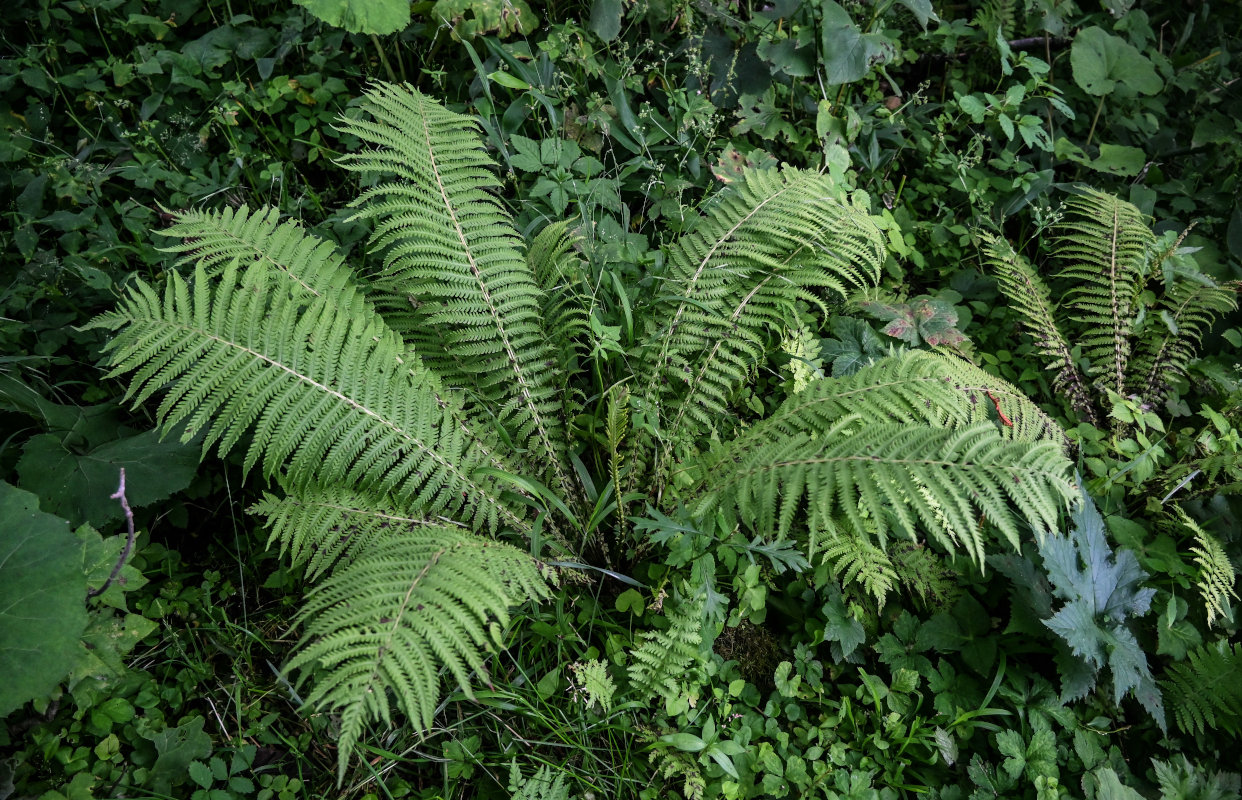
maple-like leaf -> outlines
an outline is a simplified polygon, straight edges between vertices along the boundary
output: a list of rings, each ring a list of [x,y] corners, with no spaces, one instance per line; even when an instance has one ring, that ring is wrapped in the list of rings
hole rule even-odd
[[[1130,550],[1113,550],[1106,541],[1104,521],[1094,503],[1084,492],[1079,510],[1072,517],[1074,528],[1068,537],[1050,533],[1038,547],[1055,596],[1066,602],[1044,624],[1067,643],[1078,664],[1064,663],[1062,699],[1072,700],[1082,696],[1094,685],[1094,677],[1107,665],[1112,675],[1115,702],[1130,692],[1165,730],[1165,718],[1161,694],[1151,674],[1144,651],[1128,625],[1130,620],[1147,614],[1156,590],[1140,586],[1147,576]]]

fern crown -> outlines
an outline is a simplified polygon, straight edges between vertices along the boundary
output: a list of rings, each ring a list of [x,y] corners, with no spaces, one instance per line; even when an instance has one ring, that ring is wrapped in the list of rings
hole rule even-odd
[[[818,557],[869,547],[882,554],[892,537],[925,540],[978,561],[998,541],[1010,548],[1032,533],[1050,529],[1075,495],[1059,429],[1014,387],[954,358],[925,352],[898,354],[841,379],[816,379],[759,420],[737,398],[806,309],[826,310],[844,294],[876,283],[885,254],[883,235],[867,213],[827,176],[794,170],[751,172],[716,197],[669,249],[668,268],[650,290],[627,285],[588,262],[569,223],[554,223],[525,242],[496,193],[500,186],[474,123],[407,87],[378,84],[367,92],[363,115],[340,123],[368,147],[340,163],[376,179],[354,204],[356,217],[374,224],[371,247],[383,266],[362,279],[330,243],[267,210],[183,211],[169,232],[186,268],[159,289],[137,282],[114,311],[91,324],[113,331],[106,358],[114,376],[126,376],[134,404],[153,402],[161,428],[223,453],[241,448],[245,465],[271,479],[274,490],[252,509],[267,518],[272,541],[316,583],[298,617],[302,640],[289,668],[312,685],[306,703],[340,714],[340,771],[367,725],[403,716],[422,729],[434,724],[444,676],[468,695],[520,605],[549,597],[558,576],[544,554],[617,566],[644,542],[630,520],[645,503],[669,513],[682,504],[706,525],[720,525]],[[629,682],[654,694],[672,694],[671,676],[695,663],[708,610],[702,596],[690,593],[676,601],[668,630],[648,635],[631,660]],[[604,348],[590,321],[605,286],[617,286],[634,321],[625,359],[597,360]],[[1093,293],[1082,307],[1113,315],[1105,297]],[[1005,404],[1012,426],[998,421],[988,395]],[[1078,244],[1071,254],[1086,263],[1100,254]],[[597,402],[600,430],[581,427]]]

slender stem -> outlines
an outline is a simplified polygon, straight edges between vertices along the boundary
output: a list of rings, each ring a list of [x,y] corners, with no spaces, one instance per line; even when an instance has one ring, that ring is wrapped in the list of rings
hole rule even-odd
[[[135,541],[135,527],[133,513],[126,496],[126,477],[125,470],[122,466],[120,470],[119,488],[109,498],[118,500],[123,510],[127,523],[127,541],[109,577],[100,588],[88,591],[87,596],[88,600],[101,594],[116,580],[132,552]]]
[[[370,34],[370,38],[376,49],[380,60],[389,78],[392,83],[399,83],[398,79],[388,59],[384,49],[379,40],[378,36],[374,34]]]
[[[1105,98],[1102,96],[1099,101],[1097,107],[1086,142],[1085,146],[1089,146],[1092,140],[1098,119],[1104,103]]]

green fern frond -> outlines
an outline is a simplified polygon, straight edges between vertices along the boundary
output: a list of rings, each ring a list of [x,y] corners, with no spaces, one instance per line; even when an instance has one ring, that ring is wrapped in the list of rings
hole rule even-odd
[[[334,482],[392,495],[433,515],[443,514],[469,520],[474,528],[496,529],[502,524],[527,531],[521,514],[507,505],[495,483],[471,477],[475,469],[489,464],[486,453],[455,423],[461,413],[444,413],[455,398],[436,391],[437,382],[374,315],[344,312],[326,297],[313,297],[276,278],[266,265],[255,263],[239,276],[235,263],[228,265],[214,289],[202,264],[196,270],[193,287],[172,273],[162,297],[139,281],[116,311],[96,319],[91,325],[119,330],[106,347],[112,377],[133,372],[127,398],[139,406],[159,391],[165,395],[155,414],[165,432],[181,426],[184,442],[204,433],[204,454],[217,444],[222,454],[232,449],[247,432],[251,434],[244,463],[247,470],[261,463],[266,477],[284,470],[292,487],[307,488]]]
[[[694,228],[678,240],[670,255],[668,277],[651,312],[649,332],[641,346],[638,392],[645,404],[660,408],[662,434],[670,446],[716,427],[729,412],[730,399],[795,314],[797,301],[822,304],[812,289],[842,294],[877,282],[885,251],[882,234],[866,213],[842,202],[843,192],[825,175],[787,170],[779,173],[752,171],[717,197]]]
[[[589,311],[591,300],[584,292],[585,264],[576,247],[581,237],[571,230],[568,220],[548,225],[531,241],[526,257],[543,296],[542,315],[544,329],[549,340],[557,348],[562,373],[567,376],[575,372],[588,356],[586,344],[591,332]]]
[[[250,513],[264,515],[270,532],[268,546],[278,543],[281,555],[287,555],[293,565],[307,564],[307,579],[314,580],[330,568],[348,563],[354,555],[387,536],[428,527],[456,527],[457,523],[442,517],[432,519],[399,510],[401,505],[389,497],[376,497],[338,487],[313,487],[303,490],[294,490],[283,498],[264,492],[264,499],[249,509]]]
[[[253,210],[243,206],[235,210],[228,208],[218,211],[189,210],[177,213],[175,223],[159,233],[181,240],[161,250],[182,254],[181,264],[202,264],[209,278],[217,278],[228,264],[235,262],[242,270],[253,264],[263,264],[298,288],[313,296],[327,296],[339,305],[345,313],[362,313],[370,307],[354,280],[353,272],[346,264],[336,245],[307,232],[300,224],[292,221],[280,222],[278,209],[271,207]]]
[[[1132,375],[1137,379],[1132,386],[1149,403],[1155,404],[1163,401],[1172,382],[1185,375],[1189,363],[1193,360],[1205,332],[1218,317],[1236,310],[1238,306],[1237,294],[1242,288],[1242,281],[1215,286],[1203,275],[1202,282],[1186,279],[1178,280],[1171,286],[1166,285],[1164,294],[1150,325],[1161,331],[1160,335],[1143,337],[1134,355]]]
[[[429,368],[451,385],[467,387],[489,402],[513,442],[531,443],[527,461],[552,480],[565,498],[574,499],[581,495],[569,466],[561,401],[566,382],[541,321],[545,299],[522,252],[522,244],[511,219],[492,193],[500,187],[473,120],[452,112],[409,87],[378,84],[366,91],[365,117],[342,120],[340,128],[374,148],[342,157],[339,162],[345,169],[382,176],[380,181],[354,201],[355,218],[375,221],[372,246],[384,255],[384,270],[373,280],[375,301],[390,323],[412,344]]]
[[[531,776],[523,778],[515,760],[512,764],[508,789],[511,794],[510,800],[570,800],[569,790],[565,783],[566,777],[565,772],[559,772],[554,775],[550,766],[544,764]]]
[[[1190,652],[1186,661],[1170,666],[1167,671],[1167,680],[1161,681],[1168,707],[1173,709],[1177,726],[1185,732],[1203,734],[1208,730],[1220,730],[1236,737],[1242,729],[1242,643],[1221,642],[1216,646],[1202,646]]]
[[[1057,277],[1069,286],[1062,304],[1073,320],[1082,326],[1080,343],[1083,353],[1091,362],[1091,373],[1108,388],[1120,394],[1125,394],[1125,373],[1131,350],[1130,340],[1137,291],[1145,275],[1149,254],[1154,238],[1141,212],[1134,205],[1102,192],[1088,189],[1085,194],[1066,200],[1066,217],[1058,226],[1058,256],[1064,263]]]
[[[1056,322],[1054,308],[1047,285],[1025,258],[1016,252],[1008,242],[998,237],[985,233],[981,235],[985,259],[997,276],[1001,291],[1009,301],[1009,306],[1019,314],[1027,331],[1046,360],[1046,368],[1054,371],[1054,386],[1067,394],[1074,409],[1085,416],[1091,424],[1098,425],[1099,419],[1087,388],[1087,382],[1073,358],[1070,345]]]
[[[665,630],[647,630],[638,635],[642,643],[630,653],[629,678],[635,689],[640,695],[660,697],[666,701],[678,695],[687,669],[699,661],[702,642],[701,629],[704,606],[703,595],[692,601],[683,601],[669,616],[669,627]]]
[[[611,709],[616,689],[606,664],[596,659],[591,659],[587,661],[570,664],[569,668],[573,674],[576,690],[585,696],[584,705],[588,708],[597,703],[606,715]]]
[[[888,593],[894,589],[898,578],[893,563],[885,551],[868,540],[865,536],[834,526],[826,541],[822,556],[823,562],[828,565],[833,576],[839,578],[844,586],[855,581],[883,607]]]
[[[1231,598],[1237,601],[1238,595],[1234,588],[1236,574],[1227,554],[1219,541],[1201,528],[1180,506],[1177,510],[1180,521],[1194,536],[1196,544],[1190,550],[1199,569],[1196,585],[1205,602],[1208,626],[1212,625],[1217,617],[1232,618],[1229,608]]]
[[[982,520],[993,523],[1012,547],[1020,547],[1019,519],[1038,531],[1055,529],[1059,515],[1076,495],[1069,477],[1070,464],[1053,442],[1007,442],[989,422],[950,430],[919,423],[877,422],[858,413],[841,418],[821,433],[799,433],[771,443],[744,433],[730,449],[732,465],[714,460],[704,472],[721,476],[708,485],[695,513],[702,514],[717,508],[767,535],[785,538],[804,505],[809,527],[826,531],[840,515],[858,533],[874,525],[882,545],[891,532],[913,538],[921,529],[949,553],[962,546],[977,563],[983,562],[985,543]]]
[[[614,488],[619,491],[621,485],[621,471],[624,461],[623,446],[628,433],[630,394],[628,387],[621,385],[615,385],[608,391],[608,405],[605,431],[609,450],[609,469]],[[618,493],[617,502],[618,523],[621,531],[625,529],[626,521],[625,500]]]
[[[439,701],[440,669],[445,666],[460,689],[471,698],[470,673],[485,671],[481,652],[504,645],[500,633],[509,623],[509,607],[550,597],[550,571],[518,549],[448,527],[423,527],[385,538],[357,553],[351,562],[313,589],[295,623],[304,630],[298,651],[287,668],[300,673],[299,683],[313,675],[316,681],[305,702],[314,709],[330,709],[341,716],[338,769],[342,778],[352,749],[368,720],[392,721],[391,691],[398,707],[420,730],[431,727]]]

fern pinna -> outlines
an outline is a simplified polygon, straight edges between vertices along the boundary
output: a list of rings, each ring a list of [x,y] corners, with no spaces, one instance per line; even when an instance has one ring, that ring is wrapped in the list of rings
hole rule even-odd
[[[356,202],[357,216],[375,223],[371,244],[384,265],[371,279],[355,274],[332,245],[267,211],[182,212],[172,230],[187,273],[170,275],[162,291],[137,281],[116,310],[91,324],[114,331],[106,353],[113,375],[129,375],[129,396],[136,405],[163,396],[155,412],[162,428],[224,453],[236,448],[278,488],[252,509],[268,518],[273,542],[316,583],[297,619],[303,637],[289,667],[313,683],[307,703],[340,714],[339,770],[368,722],[392,720],[394,707],[418,729],[433,724],[444,674],[467,693],[517,606],[548,597],[557,576],[542,554],[621,553],[644,544],[624,522],[640,498],[667,512],[680,505],[769,539],[840,557],[842,541],[883,549],[892,535],[929,541],[980,560],[995,536],[1011,547],[1031,529],[1049,529],[1074,494],[1058,428],[1013,387],[953,358],[927,353],[902,353],[842,379],[814,380],[762,421],[741,412],[735,398],[788,334],[802,307],[826,310],[841,294],[876,282],[884,255],[883,236],[866,212],[827,176],[794,170],[751,172],[717,197],[672,247],[668,272],[650,293],[633,286],[636,341],[624,360],[591,362],[603,348],[592,322],[598,287],[567,223],[553,223],[526,245],[494,192],[499,186],[474,124],[407,87],[377,85],[368,92],[362,114],[341,124],[370,148],[341,159],[345,167],[378,177]],[[706,613],[700,600],[682,599],[667,636],[652,634],[634,655],[630,684],[651,694],[667,690],[670,671],[685,667]],[[570,425],[591,397],[608,406],[604,435]],[[1002,425],[991,399],[1002,398],[1009,416]]]

